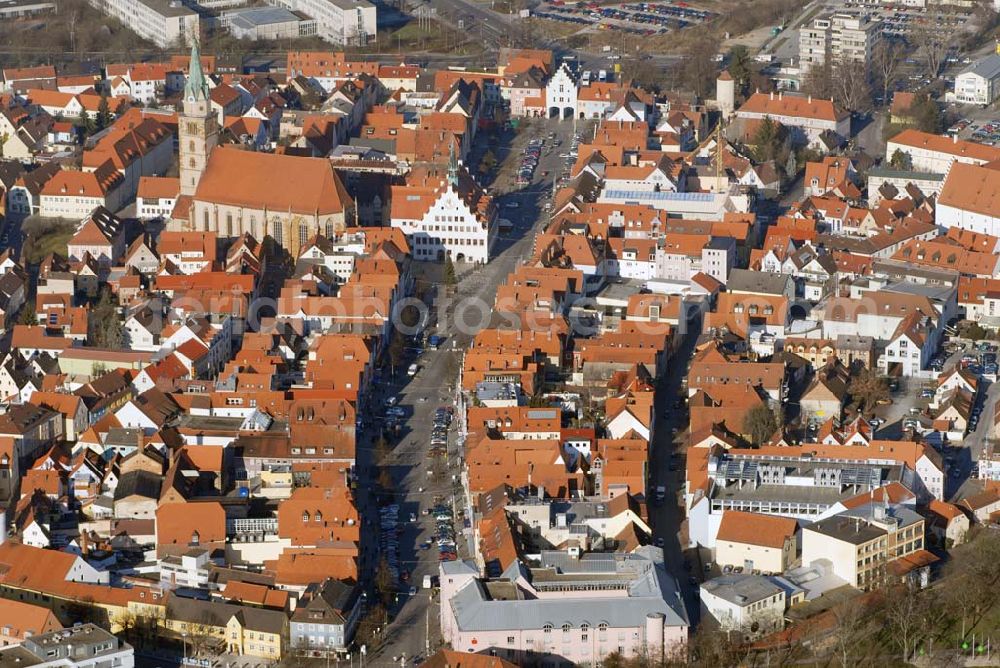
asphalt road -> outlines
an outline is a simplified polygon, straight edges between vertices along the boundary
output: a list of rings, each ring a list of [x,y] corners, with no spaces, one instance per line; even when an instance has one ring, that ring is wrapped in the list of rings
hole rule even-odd
[[[662,485],[666,487],[665,501],[660,505],[650,504],[650,514],[655,542],[662,545],[667,570],[678,581],[692,625],[697,622],[699,608],[698,585],[691,578],[701,581],[705,573],[696,550],[689,550],[681,535],[681,528],[684,517],[683,500],[682,496],[685,477],[684,453],[688,414],[686,400],[680,409],[674,407],[674,402],[683,394],[682,386],[701,326],[700,317],[689,323],[687,334],[667,365],[667,373],[658,379],[654,408],[654,428],[651,440],[648,491],[647,496],[653,498],[655,487]]]
[[[435,593],[421,587],[424,575],[437,575],[439,566],[437,549],[421,550],[419,544],[429,539],[435,529],[435,520],[421,511],[433,503],[434,497],[456,495],[455,508],[461,512],[460,491],[450,476],[460,476],[461,446],[456,437],[457,415],[449,443],[448,463],[435,462],[429,454],[429,443],[435,409],[442,405],[454,405],[455,389],[462,351],[471,343],[474,331],[463,332],[449,324],[454,316],[454,305],[465,299],[478,299],[491,307],[497,287],[530,252],[533,238],[548,217],[541,215],[541,205],[551,180],[541,178],[542,171],[558,169],[560,150],[550,150],[542,156],[533,183],[520,190],[505,193],[509,168],[515,169],[520,159],[520,148],[533,136],[543,136],[554,130],[567,146],[573,131],[573,123],[550,120],[536,120],[515,138],[502,166],[500,178],[491,190],[497,194],[503,216],[513,222],[513,233],[498,240],[497,255],[485,266],[477,268],[458,266],[459,282],[451,298],[440,293],[434,304],[431,320],[437,326],[427,331],[447,338],[438,350],[428,350],[414,360],[421,366],[416,376],[384,385],[382,395],[394,394],[407,413],[406,432],[394,449],[389,460],[404,529],[399,538],[400,566],[410,572],[409,585],[417,587],[417,594],[401,596],[396,616],[384,633],[386,641],[377,651],[369,652],[367,666],[416,665],[415,659],[435,651],[441,645],[438,626],[439,604]],[[460,558],[470,556],[465,536],[458,540]],[[463,533],[463,520],[456,512],[455,527],[457,536]],[[411,513],[417,516],[417,523],[407,523]],[[519,204],[515,209],[504,205],[513,200]]]

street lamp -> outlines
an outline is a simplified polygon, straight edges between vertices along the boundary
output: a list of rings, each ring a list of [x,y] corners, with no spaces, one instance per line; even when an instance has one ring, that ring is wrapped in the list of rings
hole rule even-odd
[[[186,664],[187,655],[186,654],[186,638],[188,634],[185,632],[182,633],[183,656],[183,663]]]

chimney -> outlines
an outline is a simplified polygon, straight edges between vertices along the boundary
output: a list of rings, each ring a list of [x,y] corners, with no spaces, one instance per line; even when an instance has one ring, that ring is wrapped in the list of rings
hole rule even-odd
[[[957,144],[958,139],[958,135],[956,132],[953,136],[953,143]]]
[[[810,93],[808,96],[808,103],[810,103],[811,105],[812,98]]]
[[[770,100],[774,100],[774,94],[773,89],[770,93]]]
[[[781,100],[783,95],[783,91],[779,91],[778,98],[780,100]]]

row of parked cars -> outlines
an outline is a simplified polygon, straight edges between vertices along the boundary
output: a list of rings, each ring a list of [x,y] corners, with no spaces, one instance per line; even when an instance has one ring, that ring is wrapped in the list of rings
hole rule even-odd
[[[516,183],[520,185],[524,185],[531,182],[538,165],[544,146],[545,140],[540,138],[530,140],[528,144],[522,151],[521,161],[516,179]]]
[[[433,544],[437,545],[439,557],[439,561],[452,561],[457,559],[457,548],[453,514],[451,509],[445,502],[444,497],[437,496],[435,500],[435,505],[425,511],[435,518],[435,530],[430,540],[419,545],[424,550],[430,549]]]
[[[399,536],[402,532],[402,527],[399,522],[399,505],[395,503],[380,507],[380,535],[379,540],[380,554],[384,556],[393,579],[402,581],[402,574],[399,567]]]
[[[667,28],[661,28],[657,30],[639,28],[620,25],[614,25],[604,22],[609,18],[617,18],[619,17],[604,16],[600,10],[580,10],[567,8],[555,7],[553,12],[540,11],[532,13],[534,17],[582,25],[592,25],[597,24],[601,30],[611,27],[630,34],[645,35],[651,35],[658,32],[663,33],[667,32]]]
[[[448,433],[453,417],[453,407],[438,407],[435,412],[430,444],[430,452],[432,456],[438,457],[442,456],[447,457]]]
[[[705,21],[714,18],[715,14],[713,12],[691,8],[685,2],[671,3],[660,3],[638,2],[623,5],[623,8],[629,10],[654,13],[660,15],[669,16],[688,21]]]

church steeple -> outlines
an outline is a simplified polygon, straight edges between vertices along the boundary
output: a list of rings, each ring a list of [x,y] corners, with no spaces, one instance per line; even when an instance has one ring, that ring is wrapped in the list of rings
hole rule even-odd
[[[454,139],[451,140],[450,147],[448,169],[447,176],[449,185],[457,189],[458,185],[458,163],[455,151]]]
[[[200,50],[198,39],[196,37],[192,44],[188,76],[184,91],[184,100],[193,102],[200,100],[207,100],[208,96],[208,88],[206,79],[202,68]]]
[[[200,178],[207,166],[209,155],[218,143],[219,123],[216,111],[212,109],[207,79],[203,70],[199,45],[196,39],[192,45],[190,64],[178,126],[180,162],[181,195],[194,195]]]

